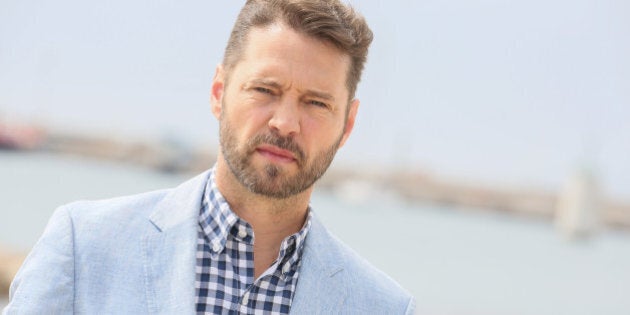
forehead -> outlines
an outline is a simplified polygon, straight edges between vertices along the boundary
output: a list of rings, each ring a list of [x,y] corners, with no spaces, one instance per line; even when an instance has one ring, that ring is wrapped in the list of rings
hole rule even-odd
[[[283,81],[282,84],[289,84],[307,88],[316,88],[348,98],[346,82],[350,65],[350,57],[332,44],[298,32],[283,24],[277,23],[266,27],[255,27],[249,31],[241,60],[237,63],[233,70],[235,76],[248,76],[272,78]]]

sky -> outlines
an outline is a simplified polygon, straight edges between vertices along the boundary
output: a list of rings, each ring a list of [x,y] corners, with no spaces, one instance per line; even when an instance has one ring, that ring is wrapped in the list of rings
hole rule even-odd
[[[353,5],[364,14],[376,35],[358,92],[361,103],[356,129],[335,163],[380,169],[385,167],[411,169],[449,178],[490,185],[509,185],[558,190],[577,168],[587,167],[595,172],[605,195],[630,202],[630,2],[622,0],[550,0],[354,1]],[[95,2],[74,0],[42,1],[0,0],[0,116],[36,121],[74,132],[102,133],[131,138],[174,136],[196,146],[216,147],[218,126],[209,109],[208,93],[215,66],[219,63],[230,29],[243,1],[153,0]]]

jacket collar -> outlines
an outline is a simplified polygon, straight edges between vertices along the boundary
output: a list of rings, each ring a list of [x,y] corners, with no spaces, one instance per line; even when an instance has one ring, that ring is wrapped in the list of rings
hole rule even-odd
[[[204,189],[209,173],[205,172],[169,191],[161,201],[157,204],[155,209],[149,217],[150,222],[157,228],[145,235],[143,253],[145,260],[146,288],[149,313],[187,314],[195,312],[195,278],[197,231],[198,218]]]
[[[165,231],[178,225],[193,220],[196,222],[199,212],[205,187],[210,172],[209,170],[185,182],[169,192],[157,206],[148,219],[161,231]]]
[[[313,214],[311,230],[306,240],[295,294],[292,302],[291,313],[298,314],[311,313],[315,310],[324,314],[338,313],[339,309],[348,295],[347,288],[353,287],[349,285],[339,285],[339,283],[348,284],[349,279],[344,271],[345,258],[341,250],[338,246],[338,242],[326,229]]]

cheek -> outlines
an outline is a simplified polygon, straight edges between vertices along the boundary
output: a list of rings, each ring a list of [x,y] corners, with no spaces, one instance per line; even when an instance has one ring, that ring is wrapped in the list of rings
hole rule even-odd
[[[242,130],[253,128],[258,128],[260,125],[265,124],[265,120],[268,119],[269,113],[268,107],[260,106],[256,106],[251,102],[245,101],[239,103],[239,105],[228,107],[228,110],[231,124],[237,129]]]
[[[338,141],[343,132],[343,123],[336,121],[334,123],[329,120],[325,121],[314,119],[305,118],[302,122],[302,134],[304,139],[308,141],[311,147],[317,147],[319,151],[323,147],[328,147],[337,141]]]
[[[244,108],[234,112],[233,118],[229,120],[236,137],[241,145],[244,145],[258,135],[263,134],[268,132],[268,120],[269,115],[268,110],[264,110],[258,107],[250,107],[246,109]]]

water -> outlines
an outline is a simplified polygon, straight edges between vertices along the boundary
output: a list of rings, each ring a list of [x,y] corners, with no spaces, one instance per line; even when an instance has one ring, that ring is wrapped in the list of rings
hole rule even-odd
[[[395,278],[417,298],[419,314],[630,314],[630,300],[626,299],[630,288],[630,234],[622,232],[603,232],[584,242],[568,242],[559,237],[549,222],[524,219],[488,212],[423,205],[411,205],[386,196],[360,202],[346,201],[329,192],[318,192],[313,199],[313,206],[318,215],[331,230],[375,265]],[[0,243],[18,250],[26,250],[36,241],[55,207],[72,200],[102,198],[173,186],[183,181],[186,177],[155,173],[149,170],[106,162],[43,154],[0,152]]]

